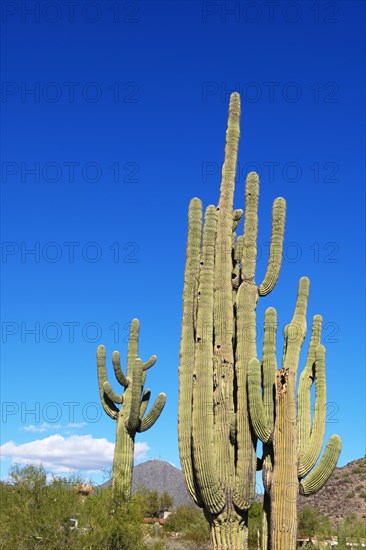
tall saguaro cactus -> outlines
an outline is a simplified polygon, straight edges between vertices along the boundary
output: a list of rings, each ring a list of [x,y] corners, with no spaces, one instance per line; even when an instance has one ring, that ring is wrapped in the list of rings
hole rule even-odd
[[[183,312],[179,375],[180,386],[179,403],[179,442],[181,462],[188,489],[194,501],[203,508],[211,527],[211,547],[217,550],[247,549],[247,512],[255,495],[256,449],[256,437],[250,423],[247,395],[247,378],[249,361],[256,356],[256,306],[259,297],[269,294],[276,284],[281,264],[285,217],[285,201],[281,197],[274,201],[272,213],[272,233],[268,266],[263,282],[259,286],[255,282],[255,270],[257,247],[259,176],[253,172],[246,178],[244,235],[237,237],[235,231],[243,214],[242,210],[233,210],[233,205],[239,135],[240,97],[234,92],[230,99],[229,114],[219,202],[218,206],[207,206],[202,227],[202,202],[195,197],[190,203],[188,219],[189,224],[184,281]]]
[[[309,279],[302,277],[299,283],[297,300],[293,318],[284,330],[284,349],[281,369],[276,369],[276,343],[277,317],[276,310],[272,308],[266,309],[262,363],[255,358],[249,362],[248,383],[248,394],[251,420],[256,436],[264,443],[263,472],[263,480],[265,489],[264,504],[263,539],[262,550],[295,550],[297,546],[297,512],[298,494],[309,495],[316,493],[326,482],[336,466],[341,449],[341,441],[338,435],[331,436],[327,444],[323,457],[316,466],[323,444],[326,416],[325,349],[320,343],[322,320],[321,315],[314,315],[311,338],[305,367],[301,374],[296,397],[296,382],[300,351],[306,334],[306,315],[309,291]],[[311,388],[315,382],[316,389],[314,414],[311,418]]]
[[[106,351],[104,346],[100,345],[97,350],[97,365],[100,396],[103,407],[108,416],[117,421],[113,468],[113,490],[115,495],[128,499],[131,494],[134,446],[136,432],[140,433],[149,429],[159,417],[167,399],[164,393],[159,394],[149,413],[145,415],[150,397],[150,390],[146,389],[143,391],[147,370],[155,364],[157,357],[153,355],[145,364],[138,357],[139,322],[137,318],[131,322],[129,339],[126,377],[121,367],[120,355],[118,351],[113,352],[112,361],[115,375],[118,382],[124,389],[122,394],[115,393],[107,380],[106,365]]]

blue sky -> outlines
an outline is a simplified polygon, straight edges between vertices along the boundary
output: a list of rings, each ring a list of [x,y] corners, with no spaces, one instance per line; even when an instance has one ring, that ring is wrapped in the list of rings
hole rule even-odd
[[[261,327],[265,307],[276,306],[281,329],[291,316],[299,277],[306,274],[311,280],[308,323],[315,312],[324,315],[324,343],[327,349],[327,436],[339,432],[344,443],[339,465],[365,455],[364,278],[364,190],[365,4],[361,2],[331,2],[105,1],[2,2],[2,370],[2,477],[6,476],[10,463],[44,459],[44,464],[57,473],[84,466],[84,474],[101,480],[100,468],[110,466],[116,425],[100,410],[95,361],[96,346],[105,343],[108,357],[117,348],[126,357],[129,322],[136,316],[141,321],[140,352],[143,360],[156,353],[159,362],[149,371],[147,383],[154,395],[165,390],[168,403],[157,425],[137,438],[137,460],[159,458],[179,466],[177,434],[178,361],[188,202],[195,195],[207,205],[217,203],[229,96],[234,89],[242,94],[241,135],[235,208],[243,207],[244,176],[249,170],[258,169],[261,176],[258,283],[263,276],[267,260],[271,204],[278,195],[286,198],[288,207],[284,258],[280,279],[273,293],[258,304],[258,322]],[[301,356],[304,366],[308,337]],[[283,345],[279,330],[278,349]]]

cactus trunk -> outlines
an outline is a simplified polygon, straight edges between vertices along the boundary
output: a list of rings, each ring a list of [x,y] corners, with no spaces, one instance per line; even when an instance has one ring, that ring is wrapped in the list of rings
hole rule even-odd
[[[123,421],[122,422],[118,422],[116,432],[116,442],[114,451],[113,472],[112,488],[115,496],[123,500],[127,500],[130,498],[131,494],[133,467],[134,443],[134,438],[128,431]]]
[[[271,550],[295,549],[297,542],[297,507],[298,495],[296,417],[293,405],[295,401],[295,388],[296,380],[293,372],[281,369],[277,374],[276,417],[276,423],[273,438],[273,443],[275,462],[270,491],[271,511],[270,531]]]
[[[235,520],[232,518],[222,521],[215,520],[212,524],[210,537],[211,541],[211,548],[215,550],[248,550],[248,535],[247,518],[239,518]]]

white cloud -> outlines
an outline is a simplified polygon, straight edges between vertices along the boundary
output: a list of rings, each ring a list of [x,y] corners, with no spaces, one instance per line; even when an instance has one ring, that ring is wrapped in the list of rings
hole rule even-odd
[[[46,422],[44,422],[38,426],[34,425],[28,425],[23,428],[26,431],[34,433],[43,433],[48,431],[57,430],[61,428],[61,424],[53,424]]]
[[[48,437],[30,442],[17,445],[12,441],[7,442],[0,447],[0,454],[3,459],[10,459],[13,463],[24,464],[30,463],[37,464],[42,464],[47,469],[55,473],[65,473],[79,470],[93,472],[100,471],[102,467],[111,467],[113,459],[114,444],[103,438],[95,439],[90,435],[73,435],[69,437],[64,437],[59,434],[55,434]],[[149,449],[147,443],[135,443],[135,461],[140,461],[145,458]]]

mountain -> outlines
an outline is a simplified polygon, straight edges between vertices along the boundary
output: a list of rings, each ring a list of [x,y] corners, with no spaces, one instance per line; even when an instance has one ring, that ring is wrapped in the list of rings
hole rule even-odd
[[[149,461],[136,465],[133,471],[133,479],[132,483],[133,491],[135,491],[142,486],[150,490],[155,490],[159,493],[166,491],[173,497],[174,506],[185,505],[194,506],[186,487],[182,471],[167,462],[159,460],[149,460]],[[104,487],[112,484],[110,479],[101,486]]]
[[[348,516],[353,513],[366,519],[366,457],[351,462],[344,466],[336,469],[326,485],[317,493],[309,498],[300,496],[299,507],[310,506],[317,508],[322,513],[330,517],[335,525],[339,518]],[[138,486],[143,486],[151,490],[155,490],[161,493],[166,490],[174,499],[174,507],[180,504],[193,505],[193,501],[190,497],[186,488],[182,471],[166,462],[158,460],[151,460],[135,466],[133,476],[133,487],[135,491]],[[112,484],[110,480],[103,486]],[[256,496],[261,500],[261,495]]]
[[[355,460],[342,467],[337,468],[332,475],[325,486],[313,496],[306,497],[300,496],[299,503],[299,507],[310,506],[316,508],[322,513],[330,517],[334,525],[339,519],[354,514],[366,519],[366,457],[363,458]]]

